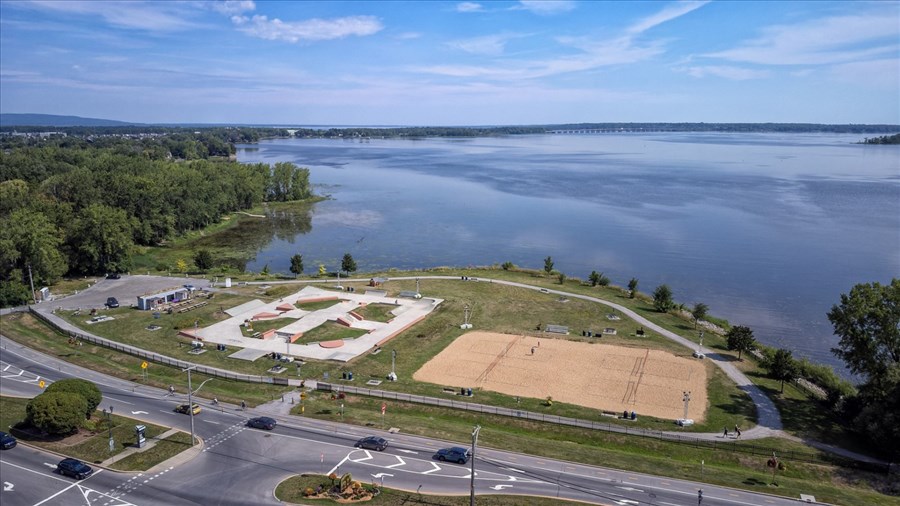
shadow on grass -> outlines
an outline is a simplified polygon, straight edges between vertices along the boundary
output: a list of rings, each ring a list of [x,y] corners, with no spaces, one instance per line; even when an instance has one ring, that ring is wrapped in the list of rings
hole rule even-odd
[[[718,353],[710,353],[706,355],[711,359],[724,362],[741,362],[737,358],[731,355]],[[722,348],[717,348],[720,349]]]

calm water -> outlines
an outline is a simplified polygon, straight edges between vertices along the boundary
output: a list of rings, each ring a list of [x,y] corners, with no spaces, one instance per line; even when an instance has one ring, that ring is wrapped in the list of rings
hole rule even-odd
[[[825,314],[856,282],[885,281],[900,275],[900,147],[855,145],[860,136],[808,134],[662,134],[525,136],[504,138],[352,141],[330,140],[275,140],[238,148],[238,158],[247,162],[290,161],[309,168],[318,193],[334,197],[312,209],[312,228],[303,227],[295,234],[273,233],[246,267],[253,272],[268,264],[273,271],[288,272],[290,255],[302,252],[308,272],[321,262],[336,271],[345,252],[352,253],[361,270],[495,264],[507,261],[530,268],[543,268],[543,258],[551,255],[559,271],[585,279],[592,270],[605,272],[615,284],[624,285],[633,276],[640,280],[639,290],[649,292],[660,283],[669,283],[678,302],[709,304],[711,313],[751,327],[763,343],[792,349],[797,355],[840,366],[828,350],[837,343]]]

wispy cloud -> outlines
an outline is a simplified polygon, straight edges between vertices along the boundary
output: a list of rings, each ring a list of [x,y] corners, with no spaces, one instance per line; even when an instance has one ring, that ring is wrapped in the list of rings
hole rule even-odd
[[[669,6],[658,12],[639,21],[628,28],[627,32],[631,34],[637,34],[642,33],[651,28],[689,13],[709,3],[709,0],[703,0],[701,1],[689,1],[679,2]]]
[[[861,86],[882,88],[895,91],[900,89],[900,75],[898,71],[900,67],[900,59],[884,59],[861,62],[854,62],[835,65],[829,70],[831,75],[837,80]]]
[[[182,4],[174,2],[106,2],[34,0],[20,5],[19,6],[79,15],[98,16],[111,25],[122,28],[135,29],[150,31],[171,31],[188,29],[197,26],[195,22],[190,21],[186,15],[187,4]]]
[[[423,34],[419,32],[403,32],[393,36],[397,39],[402,40],[411,40],[421,38]]]
[[[694,77],[701,78],[709,76],[713,76],[736,81],[767,78],[771,76],[771,71],[765,70],[751,69],[733,66],[692,66],[676,68],[675,70],[684,72]]]
[[[309,41],[316,41],[338,39],[350,36],[365,36],[374,34],[384,29],[382,24],[375,16],[353,16],[330,19],[320,19],[316,18],[302,21],[290,22],[284,22],[277,18],[270,19],[264,15],[255,15],[251,18],[244,16],[233,16],[232,20],[234,24],[240,31],[259,38],[270,40],[280,40],[295,43],[302,40]]]
[[[519,4],[513,8],[519,10],[526,10],[539,15],[552,15],[570,11],[576,8],[576,2],[569,0],[520,0]]]
[[[872,13],[822,18],[793,25],[777,25],[763,29],[760,37],[747,41],[732,49],[710,53],[704,56],[748,63],[778,65],[815,65],[840,63],[881,58],[887,54],[897,52],[900,47],[897,42],[900,37],[900,24],[897,20],[895,11],[884,13]]]
[[[472,2],[463,2],[456,5],[456,12],[478,12],[483,10],[483,6],[481,4]]]
[[[447,43],[448,46],[473,54],[492,56],[498,56],[504,53],[506,43],[511,39],[522,36],[515,34],[496,34],[491,35],[466,39],[455,40]]]

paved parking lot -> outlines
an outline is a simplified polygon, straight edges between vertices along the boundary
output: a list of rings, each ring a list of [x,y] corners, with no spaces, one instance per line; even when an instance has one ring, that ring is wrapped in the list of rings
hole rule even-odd
[[[210,290],[210,282],[205,279],[140,275],[123,275],[119,280],[102,279],[89,288],[77,294],[49,302],[48,304],[54,308],[60,307],[66,310],[100,308],[104,306],[108,297],[116,297],[122,307],[126,307],[136,305],[138,296],[184,285],[191,284],[200,289]]]

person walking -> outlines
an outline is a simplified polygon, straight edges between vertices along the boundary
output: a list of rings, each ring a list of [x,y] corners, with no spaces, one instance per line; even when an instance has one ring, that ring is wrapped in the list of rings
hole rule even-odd
[[[246,408],[246,404],[245,401],[242,400],[241,403],[241,409],[243,412]]]
[[[699,506],[702,502],[703,497],[703,493],[702,489],[699,489],[698,492],[698,504]]]
[[[736,437],[739,439],[741,436],[741,431],[739,427],[736,427]]]
[[[723,437],[727,438],[729,433],[728,434],[728,430],[727,427],[724,427],[724,435]]]

